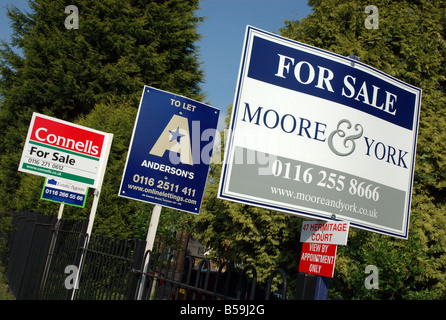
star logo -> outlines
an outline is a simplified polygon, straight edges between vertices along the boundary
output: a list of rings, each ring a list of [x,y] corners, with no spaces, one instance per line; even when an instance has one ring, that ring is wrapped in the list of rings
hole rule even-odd
[[[171,142],[175,140],[176,140],[177,143],[180,143],[180,138],[184,136],[184,134],[180,134],[180,131],[179,126],[175,131],[171,130],[169,130],[170,134],[171,134],[171,138],[170,138],[169,142]]]
[[[193,165],[191,147],[189,127],[187,118],[174,114],[163,130],[155,143],[149,153],[159,157],[163,157],[166,151],[169,151],[169,158],[172,164],[179,164],[180,162],[184,164]]]

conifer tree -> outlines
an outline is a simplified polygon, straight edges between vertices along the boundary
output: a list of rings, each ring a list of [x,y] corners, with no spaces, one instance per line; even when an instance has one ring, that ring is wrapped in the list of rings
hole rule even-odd
[[[446,174],[446,93],[446,0],[396,1],[373,1],[379,12],[377,28],[366,28],[365,21],[370,14],[365,12],[367,3],[359,0],[346,0],[332,1],[310,0],[313,11],[309,16],[299,21],[286,21],[280,35],[345,56],[353,54],[359,57],[362,62],[415,86],[423,90],[420,118],[409,236],[408,241],[351,228],[347,245],[338,247],[334,278],[330,282],[329,298],[360,299],[444,299],[446,295],[446,218],[444,214],[446,206],[445,188]],[[246,263],[255,261],[256,267],[260,264],[262,273],[269,268],[279,267],[296,272],[301,244],[298,240],[300,218],[290,216],[216,199],[219,167],[214,167],[203,212],[197,219],[197,236],[212,248],[211,254]],[[367,275],[365,271],[368,264],[378,267],[378,289],[367,289],[365,282]]]
[[[334,295],[352,298],[408,299],[413,298],[444,298],[446,294],[445,280],[446,256],[445,210],[446,152],[446,80],[446,1],[373,1],[378,10],[377,28],[365,28],[365,21],[370,13],[365,12],[366,5],[361,1],[311,1],[314,13],[301,21],[287,21],[281,35],[346,56],[352,54],[358,56],[361,61],[423,90],[420,116],[414,186],[411,212],[409,240],[401,240],[357,230],[352,230],[346,247],[340,247],[332,289]],[[364,285],[366,265],[376,265],[379,271],[379,290],[368,290]]]
[[[301,219],[286,214],[265,209],[219,199],[217,197],[219,180],[221,173],[221,162],[224,151],[224,133],[221,132],[221,149],[218,151],[218,141],[216,142],[217,148],[214,152],[215,161],[211,165],[208,182],[200,213],[194,220],[193,229],[193,235],[205,245],[210,248],[209,257],[217,262],[228,261],[239,266],[253,265],[256,269],[257,275],[257,280],[261,285],[265,285],[272,271],[279,267],[285,271],[290,278],[290,283],[295,284],[297,277],[300,246],[299,242],[301,223]],[[229,106],[225,125],[229,125],[229,116],[233,106]],[[279,285],[275,281],[274,286]]]
[[[43,178],[16,172],[32,113],[37,112],[68,121],[86,123],[99,130],[114,133],[114,138],[107,176],[115,188],[104,190],[101,199],[118,193],[115,181],[120,181],[126,154],[136,112],[144,84],[199,100],[203,98],[199,87],[203,76],[200,68],[195,43],[199,38],[197,27],[202,19],[195,16],[199,0],[149,0],[141,1],[113,0],[95,1],[79,0],[71,2],[60,0],[31,0],[28,14],[12,6],[7,9],[13,32],[12,40],[0,44],[0,151],[0,195],[2,200],[0,207],[1,212],[20,209],[38,209],[46,213],[57,213],[57,207],[46,204],[39,200]],[[112,213],[110,204],[108,216],[117,210],[123,212],[112,217],[99,216],[98,220],[107,222],[114,221],[113,226],[122,225],[122,230],[114,227],[115,234],[129,236],[128,221],[122,221],[124,214],[133,210],[130,206],[118,201]],[[79,12],[75,18],[73,7]]]

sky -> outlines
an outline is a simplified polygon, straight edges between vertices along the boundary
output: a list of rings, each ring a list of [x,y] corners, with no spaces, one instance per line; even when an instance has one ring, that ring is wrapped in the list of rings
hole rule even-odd
[[[196,16],[205,17],[205,21],[200,26],[198,30],[202,37],[198,43],[200,60],[206,76],[201,87],[206,95],[205,102],[221,110],[220,117],[219,130],[223,129],[227,106],[232,104],[236,85],[246,27],[250,25],[269,32],[279,33],[279,28],[284,26],[284,20],[297,20],[307,16],[311,10],[306,0],[200,0],[200,9]],[[6,13],[5,5],[12,4],[23,11],[28,11],[28,0],[0,0],[0,40],[10,41],[11,29]],[[79,27],[81,28],[82,11],[79,7]]]
[[[196,15],[207,17],[198,30],[202,37],[198,44],[205,74],[205,79],[202,88],[207,97],[206,102],[220,109],[220,122],[219,129],[224,128],[224,122],[227,106],[233,103],[245,33],[247,25],[279,34],[279,28],[284,27],[284,20],[298,20],[307,16],[311,10],[306,0],[202,0],[200,5],[201,9]]]

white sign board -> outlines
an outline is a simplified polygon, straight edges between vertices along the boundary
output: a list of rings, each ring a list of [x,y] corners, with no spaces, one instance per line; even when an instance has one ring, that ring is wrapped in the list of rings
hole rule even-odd
[[[407,238],[416,148],[421,90],[362,63],[248,26],[243,51],[219,188],[219,197],[225,199],[315,219],[349,221],[352,226],[401,238]]]
[[[20,171],[50,178],[59,178],[86,185],[94,188],[98,188],[98,180],[101,170],[104,170],[108,159],[108,153],[113,135],[40,114],[33,113],[31,122],[23,150],[20,164],[18,170]]]
[[[342,245],[346,245],[347,243],[349,228],[349,222],[341,222],[335,221],[331,222],[329,221],[325,222],[311,221],[304,221],[302,225],[301,237],[300,240],[302,242],[317,243],[325,244]]]

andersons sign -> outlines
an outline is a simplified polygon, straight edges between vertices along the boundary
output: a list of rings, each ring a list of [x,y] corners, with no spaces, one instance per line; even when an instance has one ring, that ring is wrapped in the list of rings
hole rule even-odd
[[[318,219],[340,219],[351,222],[352,226],[407,239],[421,94],[421,90],[360,62],[265,32],[248,26],[246,35],[230,126],[219,192],[221,198]]]

